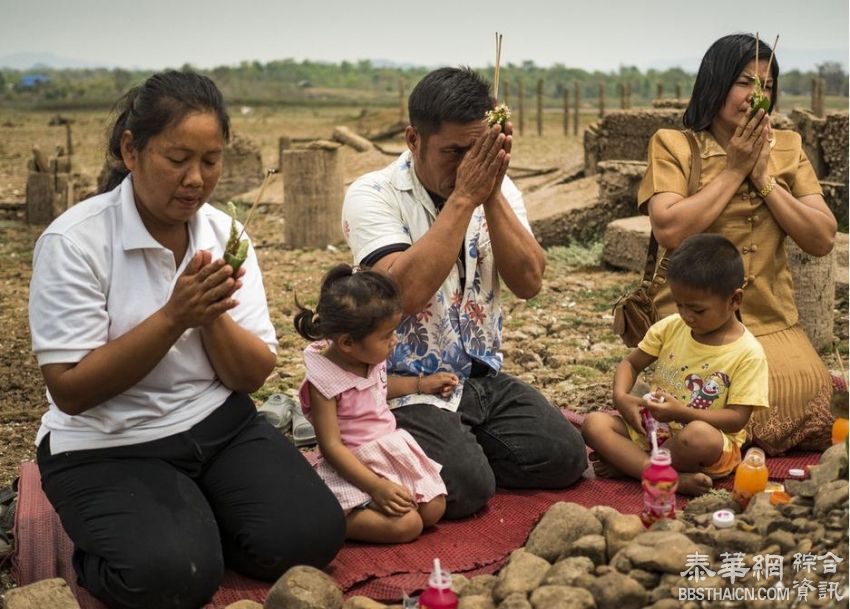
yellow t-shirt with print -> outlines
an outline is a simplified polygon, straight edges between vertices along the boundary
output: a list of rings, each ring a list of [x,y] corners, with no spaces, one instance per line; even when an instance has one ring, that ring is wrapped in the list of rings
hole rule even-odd
[[[745,328],[742,336],[730,343],[716,346],[700,343],[692,337],[691,330],[678,314],[673,314],[654,324],[637,347],[642,351],[657,358],[651,388],[659,387],[689,407],[703,409],[722,409],[728,404],[758,407],[768,407],[768,370],[767,361],[761,345],[751,332]],[[743,429],[735,433],[723,433],[728,439],[739,447],[743,445],[747,437],[747,432]],[[682,429],[683,424],[671,421],[670,428],[673,434]]]

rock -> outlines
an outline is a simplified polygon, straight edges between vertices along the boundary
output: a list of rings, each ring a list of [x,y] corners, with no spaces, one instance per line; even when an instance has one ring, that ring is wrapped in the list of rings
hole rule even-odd
[[[492,598],[488,595],[482,594],[476,595],[468,595],[459,599],[458,608],[456,609],[496,609],[496,606]]]
[[[342,605],[342,609],[386,609],[386,605],[384,604],[363,596],[353,596],[346,600]]]
[[[815,516],[822,516],[834,509],[848,505],[848,480],[835,480],[826,484],[820,488],[815,496],[814,513]]]
[[[531,604],[534,609],[595,609],[595,604],[594,599],[590,592],[579,588],[564,586],[541,586],[532,593],[530,597]]]
[[[742,552],[746,554],[754,554],[759,550],[762,543],[762,536],[733,528],[717,530],[714,536],[716,541],[715,546],[724,552]]]
[[[681,533],[649,531],[635,537],[617,556],[623,555],[631,565],[627,572],[633,568],[677,574],[684,570],[688,555],[699,551],[696,545]]]
[[[633,569],[627,573],[628,576],[638,582],[645,589],[650,590],[656,587],[660,581],[660,577],[658,573],[647,571],[640,569]]]
[[[589,508],[592,515],[602,524],[603,528],[606,526],[608,518],[612,516],[620,515],[620,512],[610,506],[600,505]]]
[[[594,580],[587,590],[592,594],[598,609],[639,609],[646,604],[648,595],[645,589],[635,580],[625,575],[614,571]]]
[[[457,596],[463,596],[465,591],[469,584],[469,580],[466,576],[459,574],[452,574],[451,579],[451,587]]]
[[[767,493],[759,493],[751,499],[745,511],[744,521],[748,521],[753,524],[757,531],[763,535],[767,533],[767,528],[771,522],[780,518],[779,512],[770,502],[770,495]]]
[[[605,529],[605,537],[608,556],[612,557],[638,535],[647,531],[638,515],[619,515],[609,517]]]
[[[532,605],[528,600],[526,594],[517,592],[509,595],[499,604],[497,609],[532,609]]]
[[[550,563],[537,555],[530,553],[525,549],[521,548],[512,552],[508,563],[499,574],[497,583],[493,589],[492,596],[497,602],[501,602],[511,593],[518,592],[527,593],[537,588],[551,567]]]
[[[483,574],[471,578],[463,590],[463,595],[472,595],[481,594],[492,595],[492,592],[498,580],[497,575],[487,574]]]
[[[255,601],[249,600],[241,600],[234,603],[227,605],[224,609],[263,609],[263,605]],[[383,609],[384,605],[379,605]]]
[[[545,576],[542,582],[543,585],[552,585],[569,586],[585,588],[595,579],[592,573],[594,569],[594,564],[588,557],[572,557],[561,560],[551,567]]]
[[[601,535],[585,535],[575,541],[569,549],[559,558],[574,557],[587,557],[596,565],[602,564],[608,561],[605,538]]]
[[[65,580],[61,578],[53,578],[38,581],[22,587],[9,589],[5,593],[5,609],[81,609]]]
[[[549,509],[531,533],[526,544],[526,550],[531,553],[550,561],[554,561],[568,549],[574,541],[586,535],[602,533],[602,524],[584,507],[574,503],[558,502]]]
[[[740,507],[731,497],[728,493],[720,493],[710,492],[690,500],[683,511],[685,517],[693,517],[699,514],[712,514],[718,510],[725,509],[730,510],[736,513],[740,512]]]
[[[342,591],[336,582],[321,570],[308,566],[300,565],[291,568],[280,577],[270,589],[264,604],[264,609],[339,609],[342,604]]]
[[[646,609],[679,609],[679,601],[675,599],[667,598],[659,600],[652,604]]]
[[[687,527],[683,521],[676,519],[662,518],[651,524],[649,528],[650,531],[667,531],[683,533]]]
[[[769,534],[766,539],[765,542],[769,544],[774,544],[778,545],[782,554],[783,554],[793,549],[796,545],[796,541],[794,535],[788,531],[782,530],[777,530]]]
[[[848,456],[846,450],[842,444],[838,442],[838,444],[833,445],[824,452],[820,460],[819,465],[837,463],[839,467],[838,477],[835,479],[844,479],[846,475],[846,471],[848,464]],[[845,258],[845,269],[847,263]]]

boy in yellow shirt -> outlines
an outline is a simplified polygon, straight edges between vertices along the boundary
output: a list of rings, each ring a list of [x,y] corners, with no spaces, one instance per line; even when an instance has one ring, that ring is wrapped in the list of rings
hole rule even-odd
[[[767,362],[761,345],[735,315],[742,301],[744,274],[742,258],[734,245],[722,235],[705,233],[689,236],[671,256],[667,278],[678,312],[654,324],[640,343],[617,367],[614,379],[613,400],[619,416],[598,412],[588,415],[582,427],[584,440],[601,458],[594,466],[599,475],[619,471],[637,479],[649,464],[649,442],[640,411],[644,408],[658,422],[659,434],[658,443],[671,450],[672,464],[679,474],[679,493],[700,495],[713,487],[712,479],[729,475],[741,461],[741,447],[746,440],[745,428],[754,407],[768,407],[768,375]],[[654,362],[653,393],[642,398],[630,394],[639,374]]]

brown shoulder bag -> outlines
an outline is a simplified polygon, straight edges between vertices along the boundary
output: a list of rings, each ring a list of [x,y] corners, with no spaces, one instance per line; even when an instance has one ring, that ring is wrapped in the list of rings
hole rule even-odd
[[[658,315],[654,302],[654,297],[666,279],[668,259],[666,251],[660,263],[656,265],[659,245],[653,233],[651,233],[642,280],[639,286],[629,293],[625,294],[618,299],[613,308],[613,331],[621,338],[625,345],[632,348],[636,347],[643,338],[651,325],[658,321]],[[688,186],[688,197],[694,194],[698,191],[701,169],[701,159],[697,142],[693,132],[688,129],[685,133],[691,149],[691,162]]]

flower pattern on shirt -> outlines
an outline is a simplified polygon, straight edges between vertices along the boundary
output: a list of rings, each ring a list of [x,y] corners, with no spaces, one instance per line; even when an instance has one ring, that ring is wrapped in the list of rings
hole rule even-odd
[[[452,410],[457,410],[465,379],[469,377],[474,361],[479,361],[494,375],[501,369],[502,357],[499,351],[501,346],[502,314],[499,296],[500,284],[483,207],[479,206],[473,213],[466,231],[462,250],[463,264],[456,264],[435,294],[421,311],[403,318],[397,330],[398,342],[387,363],[390,374],[407,375],[432,374],[441,370],[456,373],[461,381],[448,399],[433,395],[409,395],[389,401],[392,408],[412,403],[430,403]],[[416,242],[429,230],[438,213],[430,197],[416,176],[411,155],[406,151],[398,160],[383,170],[363,176],[349,188],[343,210],[346,235],[356,263],[381,247],[395,243]],[[505,178],[502,188],[503,194],[524,227],[530,231],[521,194],[509,179]]]

